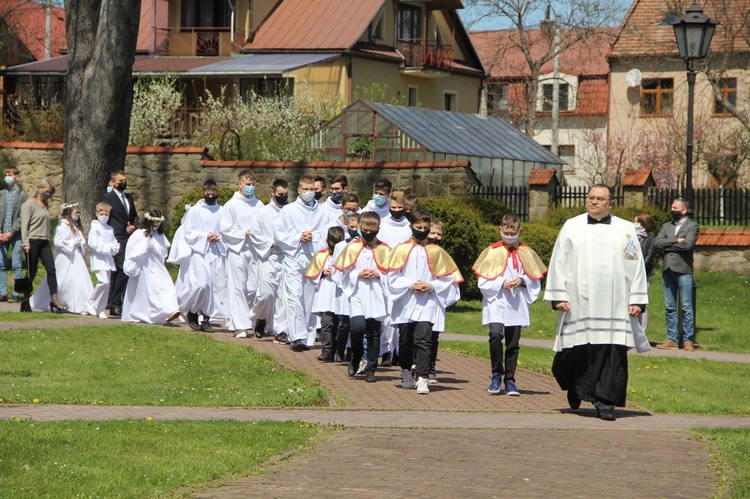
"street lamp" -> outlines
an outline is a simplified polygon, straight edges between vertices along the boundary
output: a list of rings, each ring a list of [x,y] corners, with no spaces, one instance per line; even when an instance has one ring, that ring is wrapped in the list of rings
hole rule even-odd
[[[671,22],[674,30],[680,57],[685,61],[687,68],[687,80],[689,89],[688,102],[686,160],[686,200],[688,204],[688,217],[693,218],[693,189],[692,178],[693,156],[693,125],[694,91],[696,76],[693,66],[693,59],[705,59],[716,26],[720,23],[711,20],[703,11],[697,3],[693,3],[681,18]]]

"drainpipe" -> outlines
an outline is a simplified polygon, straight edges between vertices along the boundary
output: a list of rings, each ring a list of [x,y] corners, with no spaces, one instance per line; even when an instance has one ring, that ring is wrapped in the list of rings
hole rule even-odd
[[[353,59],[351,53],[348,54],[347,73],[348,97],[348,101],[347,106],[353,102]]]
[[[46,13],[45,36],[45,46],[44,59],[46,60],[51,58],[51,32],[52,10],[52,0],[47,0],[46,5]]]

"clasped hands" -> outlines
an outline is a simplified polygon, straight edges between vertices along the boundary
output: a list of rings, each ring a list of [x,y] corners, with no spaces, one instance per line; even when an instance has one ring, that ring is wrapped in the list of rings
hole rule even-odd
[[[359,273],[358,278],[363,279],[375,279],[379,278],[379,272],[375,269],[364,269]]]
[[[207,234],[207,238],[209,242],[210,243],[215,243],[220,241],[220,236],[221,235],[210,232]]]
[[[412,285],[412,289],[415,294],[422,294],[430,292],[433,289],[431,284],[427,283],[423,281],[419,280]]]
[[[503,289],[509,290],[518,287],[522,284],[523,280],[519,277],[519,278],[510,279],[506,279],[503,284]]]

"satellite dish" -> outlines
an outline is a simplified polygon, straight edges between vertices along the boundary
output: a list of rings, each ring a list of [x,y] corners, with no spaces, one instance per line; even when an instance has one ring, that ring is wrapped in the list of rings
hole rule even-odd
[[[642,74],[640,70],[636,69],[632,69],[627,73],[626,80],[628,86],[632,88],[637,87],[641,84],[642,78]]]

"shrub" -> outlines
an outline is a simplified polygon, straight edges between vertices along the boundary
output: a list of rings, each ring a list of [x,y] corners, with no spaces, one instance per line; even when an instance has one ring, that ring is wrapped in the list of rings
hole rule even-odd
[[[570,207],[557,207],[548,209],[546,216],[539,223],[543,225],[557,229],[560,229],[567,220],[583,213],[587,210],[583,204],[578,206]]]
[[[653,232],[655,236],[663,224],[672,221],[671,216],[668,211],[664,211],[659,207],[652,205],[646,205],[648,206],[634,207],[620,207],[616,206],[612,211],[612,214],[618,217],[629,221],[633,220],[636,213],[647,213],[652,216],[654,224]]]
[[[497,226],[501,225],[502,218],[504,215],[511,212],[507,205],[500,200],[483,198],[478,196],[470,196],[465,198],[466,203],[478,210],[481,214],[485,222]]]
[[[21,141],[32,142],[52,142],[59,143],[63,142],[65,117],[63,104],[57,100],[53,100],[47,107],[38,107],[22,104],[12,105],[10,111],[12,118],[16,124],[16,129],[18,133],[17,139]]]
[[[183,92],[178,86],[178,78],[174,75],[166,75],[158,78],[139,78],[134,85],[133,101],[129,133],[129,144],[137,146],[149,146],[158,145],[167,138],[180,140],[180,131],[174,126],[183,101]]]
[[[552,251],[554,247],[559,231],[558,229],[538,224],[523,223],[520,241],[533,249],[540,257],[544,263],[548,266],[551,258]]]

